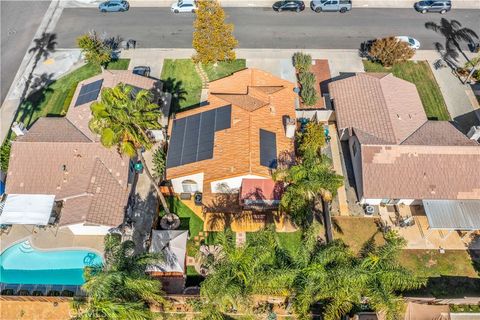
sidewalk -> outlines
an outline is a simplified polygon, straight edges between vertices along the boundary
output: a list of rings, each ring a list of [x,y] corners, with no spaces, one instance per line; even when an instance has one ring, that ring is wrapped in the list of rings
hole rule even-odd
[[[480,125],[480,109],[478,109],[478,104],[471,104],[473,102],[469,96],[473,95],[472,87],[462,84],[458,78],[453,74],[451,69],[447,67],[437,70],[433,66],[434,61],[440,58],[439,53],[435,51],[419,50],[412,60],[426,60],[429,64],[442,93],[448,110],[453,121],[458,125],[461,130],[465,133],[474,125]],[[476,55],[468,52],[465,54],[470,58],[472,58]],[[465,61],[461,59],[458,64],[463,65]]]
[[[353,0],[351,5],[355,8],[412,8],[416,0]],[[271,7],[275,1],[273,0],[219,0],[219,1],[223,7]],[[130,6],[133,7],[170,7],[176,0],[129,0]],[[452,3],[454,9],[480,9],[480,1],[476,0],[453,0]],[[71,0],[66,2],[66,7],[97,7],[103,0]],[[310,1],[304,1],[308,7]]]

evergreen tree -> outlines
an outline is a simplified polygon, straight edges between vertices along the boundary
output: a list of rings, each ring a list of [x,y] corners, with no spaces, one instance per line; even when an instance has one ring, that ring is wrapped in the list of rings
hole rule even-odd
[[[205,0],[198,2],[198,9],[196,12],[196,19],[194,23],[193,46],[197,53],[193,58],[195,62],[200,62],[206,64],[235,59],[235,54],[234,49],[237,45],[237,41],[233,35],[233,24],[229,24],[225,23],[225,13],[223,9],[216,0]]]

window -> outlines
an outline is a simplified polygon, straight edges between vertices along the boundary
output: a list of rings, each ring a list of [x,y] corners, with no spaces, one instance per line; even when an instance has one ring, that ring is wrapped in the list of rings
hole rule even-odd
[[[186,180],[182,181],[182,186],[183,192],[188,193],[194,193],[198,191],[198,186],[196,182],[192,180]]]
[[[338,5],[338,1],[334,0],[335,1],[330,1],[330,4],[334,5]]]

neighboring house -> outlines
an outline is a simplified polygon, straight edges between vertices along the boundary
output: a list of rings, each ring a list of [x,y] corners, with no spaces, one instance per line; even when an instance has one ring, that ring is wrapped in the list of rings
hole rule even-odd
[[[271,181],[271,171],[276,168],[278,163],[292,157],[294,152],[295,112],[295,103],[297,95],[294,91],[295,84],[257,69],[245,69],[232,75],[210,83],[207,105],[191,110],[179,113],[169,128],[170,134],[166,175],[171,182],[175,193],[188,193],[203,192],[203,205],[213,208],[219,205],[218,200],[221,195],[232,195],[233,202],[237,204],[242,203],[244,199],[239,199],[238,195],[243,186],[254,187],[256,179],[267,179]],[[262,205],[261,200],[265,200],[265,204],[269,206],[279,199],[273,190],[272,183],[267,183],[269,190],[255,189],[256,205]]]
[[[397,204],[414,205],[423,204],[430,222],[431,216],[435,215],[441,220],[440,225],[461,229],[480,228],[480,218],[477,223],[465,222],[446,223],[447,217],[464,215],[468,220],[480,203],[480,146],[476,141],[468,139],[448,121],[431,121],[427,119],[415,85],[395,77],[391,74],[361,73],[354,76],[329,83],[329,89],[336,114],[338,131],[342,140],[348,141],[354,172],[358,197],[361,204],[377,205],[382,204]],[[441,218],[440,211],[428,212],[431,205],[440,205],[443,209]],[[470,207],[459,212],[454,209],[460,207]]]
[[[134,74],[129,70],[104,70],[102,74],[92,77],[81,82],[78,85],[67,113],[66,118],[77,128],[93,141],[99,141],[99,137],[92,133],[88,125],[92,117],[90,107],[92,103],[100,99],[100,93],[102,88],[111,88],[121,83],[133,87],[133,93],[143,90],[150,90],[154,96],[154,101],[158,101],[161,95],[162,85],[161,81],[154,79]],[[168,123],[168,118],[169,112],[168,107],[162,107],[162,112],[164,116],[160,122],[165,128]]]
[[[105,235],[112,227],[117,227],[123,223],[134,175],[130,158],[120,155],[115,148],[108,149],[102,146],[97,135],[90,131],[88,124],[92,117],[90,107],[93,102],[100,100],[102,88],[113,87],[122,83],[133,87],[133,94],[143,89],[152,91],[155,101],[159,100],[162,86],[160,81],[134,74],[130,71],[105,71],[101,74],[85,80],[78,84],[66,116],[62,118],[39,118],[25,135],[17,137],[12,146],[6,185],[7,203],[9,195],[47,195],[54,196],[57,212],[61,206],[60,213],[55,222],[60,227],[66,227],[75,235]],[[168,121],[165,116],[164,125]],[[163,110],[168,115],[169,110]]]
[[[91,140],[71,123],[67,118],[39,118],[26,135],[17,138],[12,144],[6,187],[7,200],[10,195],[54,195],[55,202],[60,203],[61,210],[56,222],[59,227],[69,228],[74,235],[100,235],[105,234],[113,227],[117,227],[123,223],[128,198],[134,174],[131,168],[130,159],[119,154],[115,148],[107,149],[98,142]]]
[[[188,237],[188,230],[153,230],[152,233],[150,252],[160,254],[162,259],[159,263],[147,267],[147,272],[152,276],[159,279],[162,283],[162,288],[169,294],[182,293],[185,287],[186,273],[186,259],[187,253],[186,249]]]

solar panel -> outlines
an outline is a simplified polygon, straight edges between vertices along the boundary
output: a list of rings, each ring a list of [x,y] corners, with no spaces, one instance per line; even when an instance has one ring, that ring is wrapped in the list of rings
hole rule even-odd
[[[167,168],[169,168],[212,158],[214,150],[214,137],[216,131],[230,128],[231,124],[231,106],[229,105],[193,115],[180,119],[174,120],[172,130],[167,157]]]
[[[266,130],[260,129],[260,164],[264,166],[268,167],[272,169],[277,167],[277,161],[276,138],[276,133],[272,132]]]
[[[78,97],[75,103],[75,107],[89,102],[92,101],[96,100],[101,89],[103,81],[103,79],[101,79],[94,82],[82,86]]]

